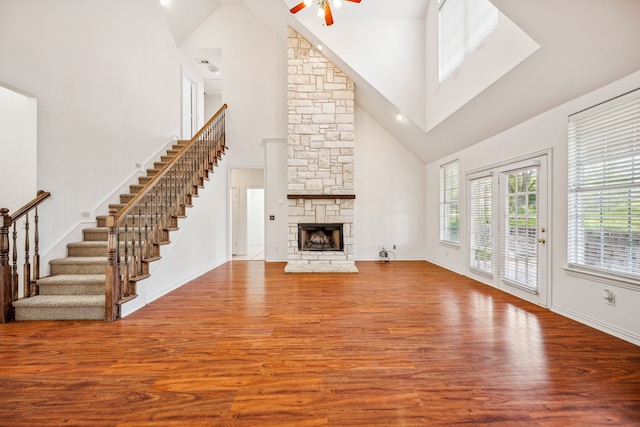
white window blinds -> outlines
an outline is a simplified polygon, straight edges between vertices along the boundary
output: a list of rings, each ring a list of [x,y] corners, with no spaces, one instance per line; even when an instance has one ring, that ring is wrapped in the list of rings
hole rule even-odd
[[[442,165],[440,169],[440,240],[457,244],[459,241],[459,171],[458,160]]]
[[[440,45],[439,58],[440,82],[445,81],[479,46],[493,31],[498,25],[498,10],[487,0],[441,0],[439,8],[439,41]]]
[[[469,267],[475,271],[487,274],[491,274],[493,270],[492,231],[492,175],[481,177],[469,180],[470,240],[470,252]]]
[[[640,90],[569,117],[568,259],[570,265],[640,278]]]

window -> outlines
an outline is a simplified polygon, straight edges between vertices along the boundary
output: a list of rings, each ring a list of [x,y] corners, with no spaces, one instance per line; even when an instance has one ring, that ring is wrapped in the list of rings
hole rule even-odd
[[[458,162],[457,160],[441,166],[440,171],[440,240],[446,242],[455,243],[459,242],[459,171]]]
[[[568,245],[568,260],[570,266],[579,267],[640,278],[640,89],[632,93],[607,102],[569,117],[569,146]]]
[[[491,274],[493,270],[492,241],[492,177],[493,176],[489,175],[469,180],[469,187],[470,231],[470,255],[469,266],[471,269],[481,273]]]
[[[439,57],[440,83],[444,82],[479,46],[493,31],[498,25],[498,10],[487,0],[439,0]]]

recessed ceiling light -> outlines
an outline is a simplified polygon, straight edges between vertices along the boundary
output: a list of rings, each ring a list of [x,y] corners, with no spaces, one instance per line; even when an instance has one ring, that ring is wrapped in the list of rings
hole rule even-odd
[[[159,3],[163,6],[165,7],[169,5],[169,1],[171,0],[159,0]]]
[[[318,43],[317,48],[320,52],[321,51],[323,50],[323,45],[319,44]]]
[[[403,121],[404,119],[404,117],[402,113],[396,113],[396,119],[399,121]]]

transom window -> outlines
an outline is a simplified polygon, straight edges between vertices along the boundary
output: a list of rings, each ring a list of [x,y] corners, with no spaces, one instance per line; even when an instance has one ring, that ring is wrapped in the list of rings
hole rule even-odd
[[[607,102],[569,117],[568,255],[569,265],[611,273],[615,273],[640,278],[640,89],[632,93]]]
[[[439,82],[443,82],[452,75],[455,71],[481,44],[494,30],[498,23],[498,10],[487,0],[439,0]]]

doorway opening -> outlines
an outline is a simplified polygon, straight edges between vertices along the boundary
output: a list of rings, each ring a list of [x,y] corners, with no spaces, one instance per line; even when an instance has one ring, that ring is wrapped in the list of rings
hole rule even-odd
[[[183,74],[182,85],[182,139],[186,140],[190,140],[197,130],[197,85],[185,74]]]
[[[0,84],[0,134],[4,136],[0,141],[0,148],[3,154],[0,158],[0,170],[7,179],[0,188],[0,208],[7,208],[12,212],[16,210],[26,202],[35,196],[37,191],[37,102],[36,98],[8,88]]]
[[[231,246],[232,260],[236,261],[245,260],[260,260],[264,261],[265,229],[264,173],[264,169],[231,169],[231,187],[230,191],[231,205]]]

